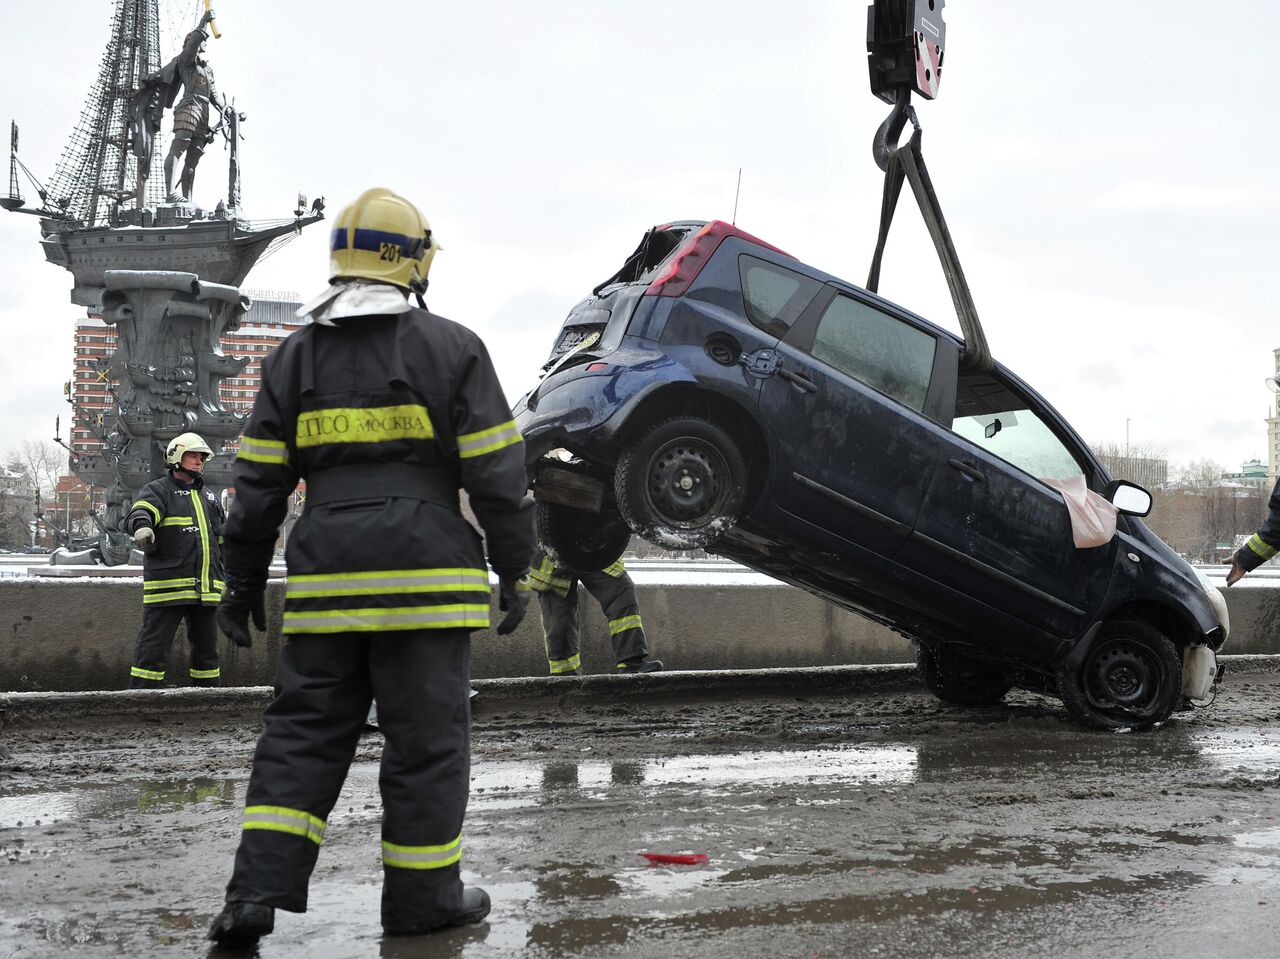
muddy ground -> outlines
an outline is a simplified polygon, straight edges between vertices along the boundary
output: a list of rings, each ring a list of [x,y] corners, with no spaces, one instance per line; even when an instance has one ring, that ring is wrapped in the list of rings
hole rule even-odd
[[[307,915],[278,914],[276,933],[262,943],[262,957],[706,956],[1093,957],[1275,955],[1280,929],[1280,675],[1230,675],[1216,703],[1145,734],[1094,733],[1072,726],[1055,700],[1015,692],[1005,708],[959,711],[914,690],[725,698],[552,698],[528,703],[477,700],[472,798],[464,839],[464,877],[489,889],[495,906],[485,925],[419,939],[381,939],[379,924],[378,735],[367,735],[327,832]],[[129,725],[8,725],[2,740],[13,756],[0,762],[0,957],[206,955],[203,932],[220,903],[239,829],[241,799],[257,727],[255,717],[186,717]],[[705,852],[707,865],[651,867],[638,852]]]

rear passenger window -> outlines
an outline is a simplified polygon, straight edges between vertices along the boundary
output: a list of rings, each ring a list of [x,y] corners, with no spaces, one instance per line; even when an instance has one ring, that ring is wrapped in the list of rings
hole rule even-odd
[[[739,261],[745,309],[749,319],[758,327],[775,336],[781,338],[818,293],[822,286],[820,282],[804,275],[744,254]]]
[[[832,301],[820,320],[811,353],[814,357],[879,390],[917,411],[923,410],[937,346],[933,337],[900,320],[850,297],[841,295]]]

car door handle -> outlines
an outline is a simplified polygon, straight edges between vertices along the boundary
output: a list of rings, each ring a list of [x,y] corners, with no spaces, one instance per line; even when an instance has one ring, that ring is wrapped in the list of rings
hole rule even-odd
[[[781,367],[777,373],[783,378],[805,392],[812,393],[816,391],[817,387],[812,381],[802,375]]]
[[[955,457],[948,460],[949,465],[963,473],[969,480],[980,482],[984,480],[983,473],[976,467]]]

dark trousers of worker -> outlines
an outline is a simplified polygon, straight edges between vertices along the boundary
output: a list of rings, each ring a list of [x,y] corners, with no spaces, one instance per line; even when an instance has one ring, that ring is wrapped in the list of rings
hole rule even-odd
[[[579,583],[597,600],[609,622],[610,635],[616,662],[646,658],[649,650],[641,621],[634,582],[625,571],[616,577],[601,571],[578,573],[563,597],[552,587],[540,593],[539,599],[548,660],[552,674],[566,672],[580,667],[580,633],[578,587]]]
[[[460,912],[462,891],[458,861],[470,778],[470,643],[467,629],[445,629],[402,633],[311,635],[290,638],[282,650],[277,673],[278,691],[264,714],[265,728],[257,744],[246,800],[244,827],[226,900],[257,902],[292,911],[305,912],[309,879],[319,855],[326,822],[345,780],[372,700],[376,697],[384,742],[380,775],[384,877],[381,923],[390,931],[445,924]]]
[[[216,607],[212,605],[186,604],[155,604],[144,606],[143,620],[137,638],[129,688],[163,688],[168,655],[178,625],[185,619],[190,648],[189,675],[191,684],[197,686],[217,686],[221,677],[217,642]]]

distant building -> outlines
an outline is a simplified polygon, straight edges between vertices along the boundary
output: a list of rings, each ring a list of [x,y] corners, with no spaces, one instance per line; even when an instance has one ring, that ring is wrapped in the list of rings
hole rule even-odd
[[[1168,459],[1123,455],[1103,452],[1097,454],[1103,465],[1114,479],[1123,479],[1137,484],[1149,490],[1161,489],[1168,484]]]
[[[90,318],[76,323],[73,376],[64,389],[75,411],[72,418],[71,447],[78,454],[97,450],[103,444],[99,438],[104,428],[110,428],[110,415],[115,403],[114,385],[109,375],[107,363],[116,350],[117,332],[115,327],[102,323],[100,319]],[[301,304],[296,294],[270,291],[246,291],[253,301],[250,311],[242,318],[240,328],[223,336],[220,343],[223,352],[235,356],[249,357],[250,361],[240,375],[223,381],[220,390],[222,402],[228,411],[246,413],[251,409],[261,383],[261,361],[276,345],[304,324],[294,314]]]
[[[1221,480],[1234,484],[1244,485],[1263,491],[1269,490],[1272,484],[1269,480],[1269,470],[1267,465],[1256,459],[1243,463],[1239,473],[1222,473]]]
[[[17,464],[7,467],[0,467],[0,494],[27,497],[32,496],[33,490],[25,472]]]

